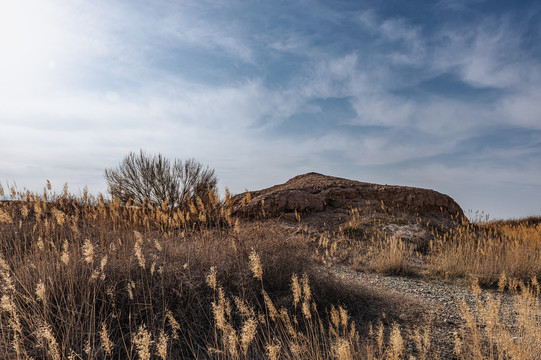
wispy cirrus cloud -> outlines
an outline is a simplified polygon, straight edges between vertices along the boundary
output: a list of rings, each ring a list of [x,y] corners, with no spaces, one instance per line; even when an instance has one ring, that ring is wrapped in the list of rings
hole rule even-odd
[[[387,55],[391,62],[395,64],[412,65],[418,65],[423,62],[427,55],[427,51],[424,37],[420,26],[409,23],[408,20],[402,17],[381,18],[372,10],[366,10],[358,16],[358,20],[367,31],[373,35],[377,36],[379,41],[387,51]]]

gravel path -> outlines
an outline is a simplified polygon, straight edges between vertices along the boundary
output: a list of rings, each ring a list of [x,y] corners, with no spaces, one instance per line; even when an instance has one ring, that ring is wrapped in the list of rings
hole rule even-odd
[[[470,286],[456,282],[446,282],[442,280],[396,276],[386,276],[373,273],[357,272],[346,266],[334,264],[330,270],[342,281],[346,281],[379,293],[386,293],[399,299],[405,299],[403,304],[396,304],[398,308],[402,305],[409,303],[413,303],[421,305],[429,316],[433,316],[431,332],[435,346],[442,359],[454,359],[454,339],[455,335],[465,323],[459,308],[460,301],[465,300],[471,310],[475,307],[477,300]],[[512,294],[499,292],[494,290],[482,290],[480,298],[483,303],[487,301],[488,294],[501,299],[501,308],[506,313],[511,313],[514,301]],[[400,310],[405,312],[399,316],[398,322],[406,326],[410,321],[407,314],[408,306],[404,305],[405,309]]]

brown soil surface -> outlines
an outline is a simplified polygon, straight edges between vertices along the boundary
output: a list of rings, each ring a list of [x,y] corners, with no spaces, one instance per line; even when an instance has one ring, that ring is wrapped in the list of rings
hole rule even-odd
[[[294,177],[285,183],[265,189],[237,195],[233,197],[233,214],[247,219],[280,218],[286,221],[294,221],[302,215],[303,223],[312,227],[334,231],[348,219],[351,209],[358,209],[361,221],[372,221],[379,218],[385,224],[414,225],[420,220],[424,223],[430,222],[434,226],[447,228],[465,216],[458,204],[450,197],[433,190],[401,186],[372,184],[314,173],[309,173]],[[411,229],[394,229],[406,232]]]

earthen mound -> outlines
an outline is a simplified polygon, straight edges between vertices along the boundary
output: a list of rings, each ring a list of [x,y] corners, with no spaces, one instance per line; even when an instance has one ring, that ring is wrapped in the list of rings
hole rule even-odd
[[[245,219],[280,218],[293,221],[301,216],[308,225],[332,228],[343,225],[351,216],[351,210],[356,209],[361,222],[380,218],[382,223],[394,225],[396,231],[401,231],[397,227],[408,224],[407,232],[411,230],[411,224],[421,222],[429,222],[436,226],[447,227],[465,217],[459,205],[450,197],[433,190],[401,186],[372,184],[314,173],[309,173],[292,178],[285,183],[265,189],[237,195],[233,197],[233,214]]]

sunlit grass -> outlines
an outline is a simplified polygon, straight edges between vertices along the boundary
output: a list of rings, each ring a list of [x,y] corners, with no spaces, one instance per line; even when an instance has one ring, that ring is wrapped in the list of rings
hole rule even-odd
[[[55,195],[48,187],[39,195],[9,189],[10,196],[19,200],[0,204],[0,359],[79,359],[102,358],[153,359],[207,358],[228,359],[407,359],[406,343],[410,343],[417,359],[436,359],[439,351],[431,346],[430,325],[408,329],[392,323],[387,326],[378,321],[363,334],[343,303],[322,306],[316,289],[326,286],[316,270],[321,259],[329,265],[360,248],[358,242],[347,240],[344,234],[322,234],[314,238],[275,223],[243,223],[232,217],[229,196],[222,201],[213,193],[209,205],[196,200],[184,211],[161,206],[130,203],[125,205],[83,192],[78,198],[65,191]],[[514,329],[503,328],[504,317],[497,298],[487,304],[479,302],[476,309],[461,307],[468,325],[456,335],[456,351],[458,358],[505,358],[528,359],[538,357],[541,329],[538,312],[539,279],[539,222],[504,222],[478,225],[465,224],[451,233],[433,234],[432,245],[424,256],[428,273],[434,276],[476,276],[484,284],[499,284],[502,290],[516,292],[517,310]],[[368,250],[358,266],[377,272],[407,274],[415,249],[404,240],[376,231],[363,237],[363,248]],[[361,223],[353,211],[351,228]],[[479,327],[479,323],[491,323],[491,327]]]
[[[531,222],[525,221],[494,222],[464,225],[442,236],[436,236],[433,241],[430,255],[428,259],[430,272],[445,277],[477,277],[482,285],[495,285],[503,272],[510,277],[526,281],[534,277],[541,277],[541,224],[532,217]]]

